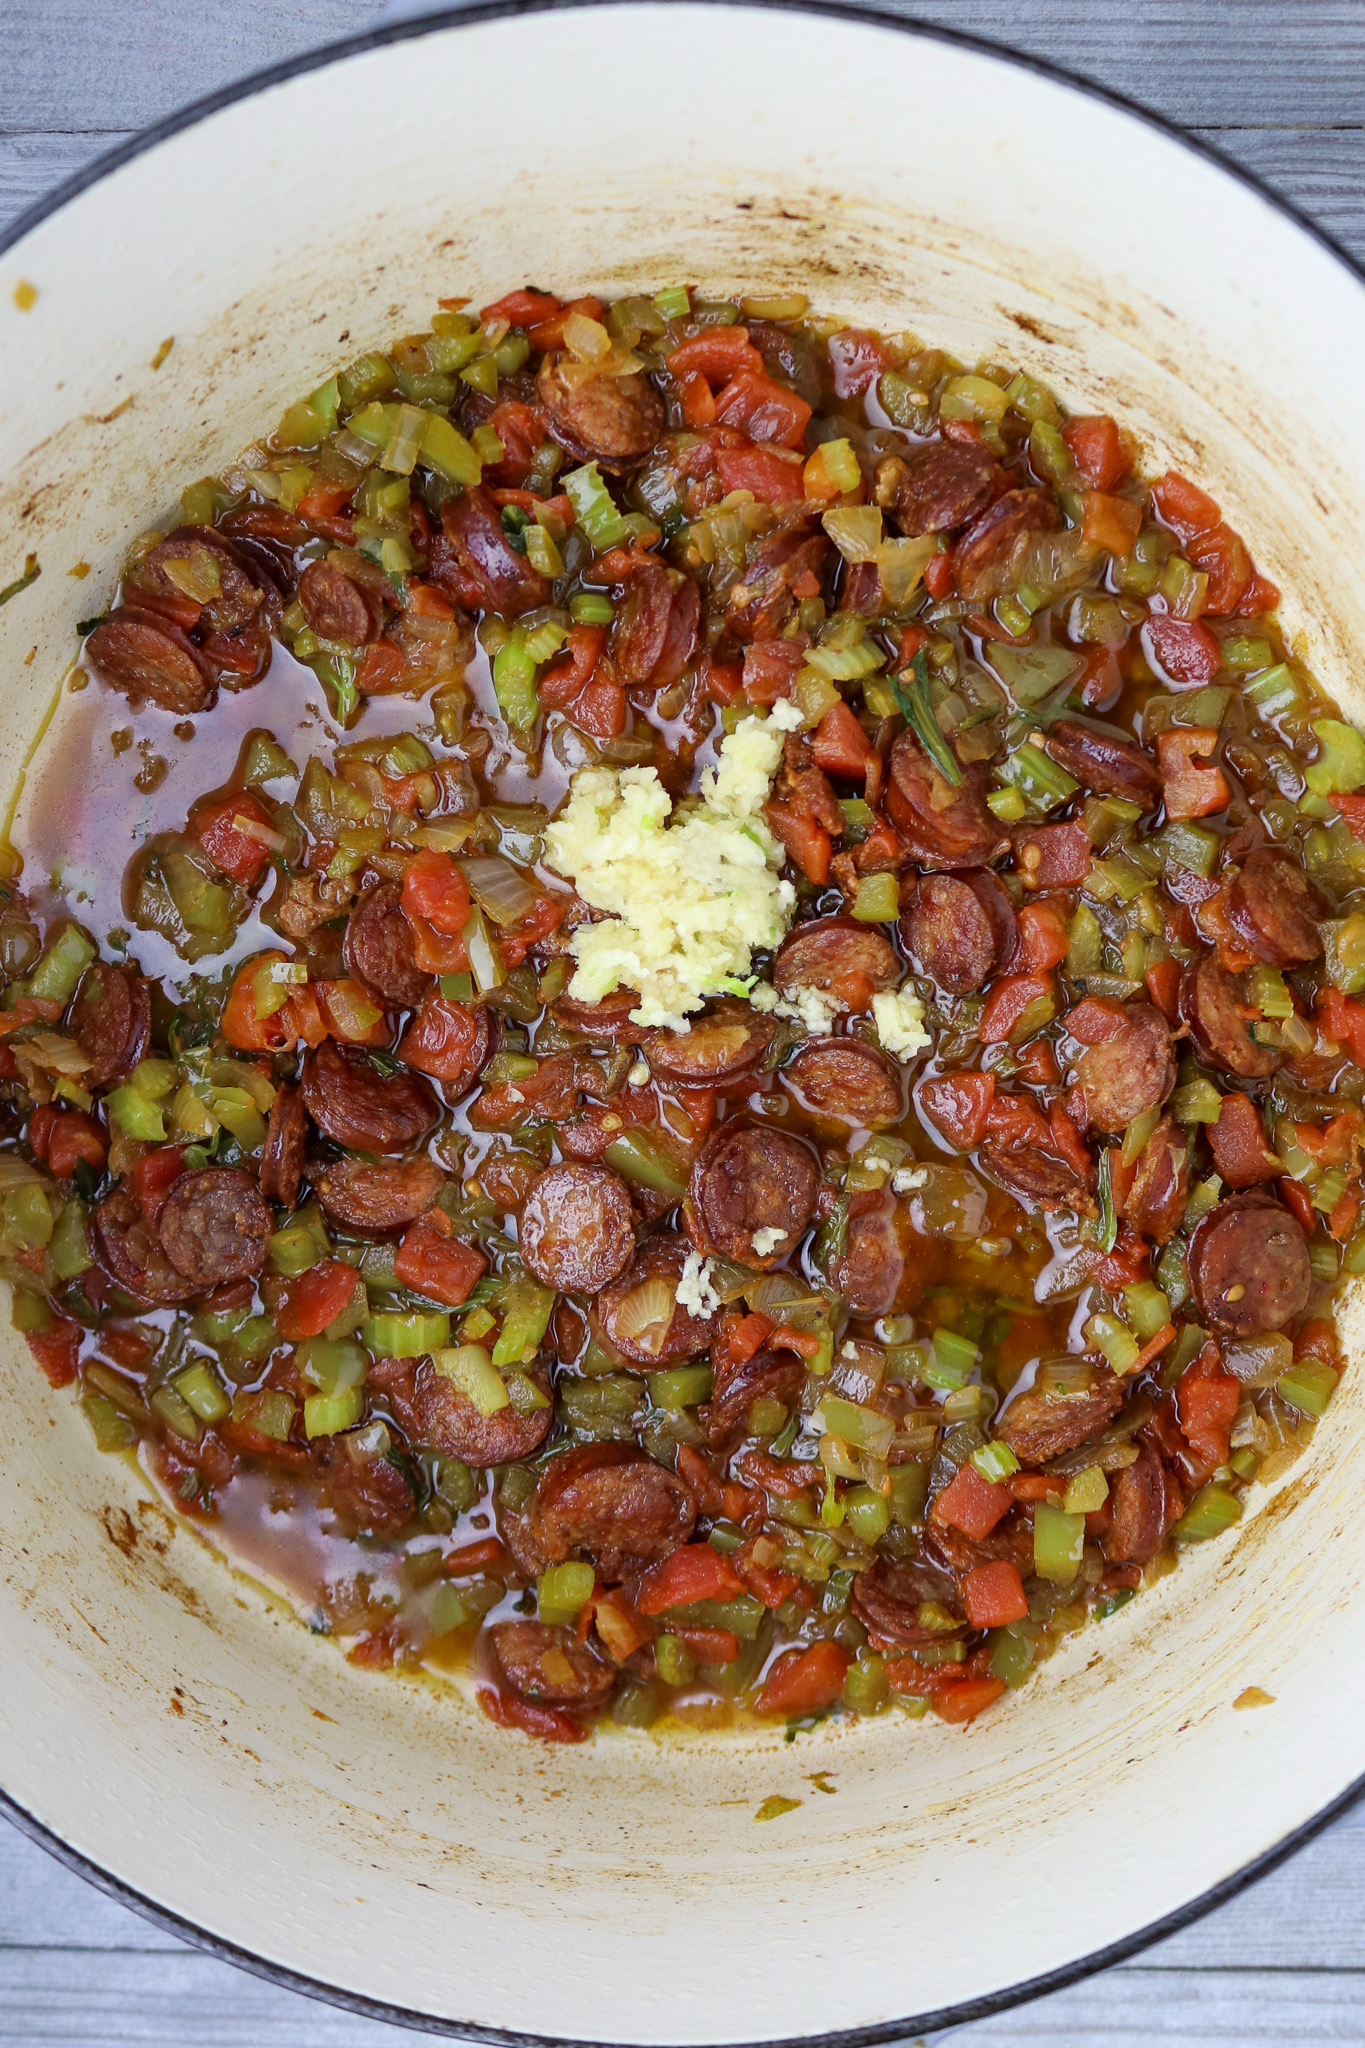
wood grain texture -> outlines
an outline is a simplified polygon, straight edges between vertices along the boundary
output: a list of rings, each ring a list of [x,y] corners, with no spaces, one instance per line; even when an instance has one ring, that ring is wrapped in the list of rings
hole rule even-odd
[[[993,39],[1093,78],[1185,125],[1269,183],[1365,263],[1365,0],[881,0],[886,11]],[[1313,2042],[1365,2042],[1365,1811],[1350,1815],[1263,1882],[1134,1962],[954,2035],[961,2048],[1120,2048],[1145,2038],[1171,2048],[1251,2043],[1290,2048]],[[0,2048],[314,2048],[398,2048],[413,2035],[284,1992],[186,1947],[79,1879],[0,1822]],[[0,0],[6,62],[0,69],[0,227],[104,150],[229,80],[369,25],[377,0],[81,0]]]

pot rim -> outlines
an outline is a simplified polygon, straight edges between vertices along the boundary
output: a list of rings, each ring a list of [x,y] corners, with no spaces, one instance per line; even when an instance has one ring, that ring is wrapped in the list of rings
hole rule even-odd
[[[594,7],[664,4],[664,0],[472,0],[405,20],[382,24],[265,67],[194,101],[95,159],[24,211],[0,236],[0,257],[18,245],[32,230],[121,167],[212,115],[274,86],[375,49],[466,26]],[[966,2025],[1079,1983],[1184,1929],[1243,1892],[1307,1845],[1365,1796],[1365,1772],[1325,1806],[1267,1850],[1173,1912],[1072,1962],[992,1993],[900,2019],[818,2034],[776,2037],[750,2048],[871,2048]],[[274,1985],[374,2020],[434,2035],[491,2044],[491,2048],[605,2048],[584,2038],[524,2032],[441,2018],[343,1989],[259,1956],[161,1906],[63,1840],[0,1786],[0,1814],[37,1845],[99,1890],[175,1937]],[[1355,282],[1365,287],[1365,269],[1332,234],[1258,176],[1209,143],[1125,94],[1053,61],[969,32],[885,12],[867,0],[698,0],[698,4],[807,15],[886,30],[967,50],[1061,85],[1140,121],[1248,189],[1331,256]],[[638,2048],[672,2048],[672,2044],[649,2043]]]

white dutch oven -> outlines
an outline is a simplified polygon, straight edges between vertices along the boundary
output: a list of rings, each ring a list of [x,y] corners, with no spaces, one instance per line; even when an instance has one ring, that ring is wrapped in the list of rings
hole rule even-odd
[[[980,2012],[1124,1953],[1208,1904],[1350,1796],[1365,1759],[1356,1701],[1365,1685],[1365,1387],[1350,1373],[1307,1458],[1227,1537],[1053,1659],[1033,1684],[965,1732],[896,1715],[800,1738],[610,1735],[566,1752],[495,1730],[470,1701],[355,1671],[172,1521],[119,1462],[98,1457],[69,1397],[53,1395],[8,1332],[0,1394],[0,1778],[15,1816],[91,1875],[228,1955],[349,2004],[465,2034],[653,2044],[888,2038]],[[1365,358],[1365,290],[1346,263],[1263,195],[1150,121],[1032,66],[859,15],[674,4],[486,10],[376,36],[233,91],[82,180],[0,256],[0,523],[7,576],[36,550],[43,577],[1,611],[3,779],[17,772],[73,648],[75,620],[107,601],[125,540],[343,359],[423,324],[438,294],[486,298],[523,281],[610,293],[690,278],[712,293],[758,283],[883,327],[911,326],[965,358],[1016,359],[1083,410],[1113,410],[1166,462],[1207,481],[1287,597],[1289,631],[1317,673],[1348,707],[1365,710],[1351,654],[1365,643],[1365,414],[1339,403],[1343,365]],[[764,1826],[754,1811],[773,1792],[803,1803]],[[1275,1704],[1234,1712],[1253,1684]]]

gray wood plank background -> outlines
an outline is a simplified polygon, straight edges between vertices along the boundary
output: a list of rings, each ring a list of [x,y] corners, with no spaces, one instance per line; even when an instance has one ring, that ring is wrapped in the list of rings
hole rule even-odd
[[[1265,179],[1365,261],[1365,0],[886,0],[886,10],[948,25],[1051,59],[1135,98],[1206,138]],[[1365,1809],[1346,1818],[1258,1886],[1134,1962],[954,2036],[962,2048],[1107,2048],[1146,2037],[1168,2048],[1206,2048],[1212,2043],[1365,2042]],[[190,2040],[202,2048],[394,2048],[411,2035],[281,1991],[184,1946],[86,1885],[0,1821],[0,2048],[166,2048]],[[372,0],[83,0],[0,0],[0,227],[87,161],[190,100],[245,73],[366,26],[379,9]]]

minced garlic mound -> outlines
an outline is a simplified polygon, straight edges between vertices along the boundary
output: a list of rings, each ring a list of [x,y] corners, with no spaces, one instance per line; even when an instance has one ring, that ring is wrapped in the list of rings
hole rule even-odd
[[[609,917],[577,929],[572,944],[577,966],[568,991],[577,1001],[596,1002],[623,986],[636,989],[642,999],[630,1018],[641,1025],[686,1029],[687,1015],[748,970],[753,949],[775,947],[792,920],[796,892],[778,875],[783,851],[764,822],[763,807],[781,756],[784,735],[802,724],[794,705],[779,701],[768,716],[747,718],[722,742],[718,767],[703,778],[699,804],[671,823],[672,802],[653,768],[583,769],[574,777],[566,807],[545,835],[547,863],[572,881],[582,900]]]

